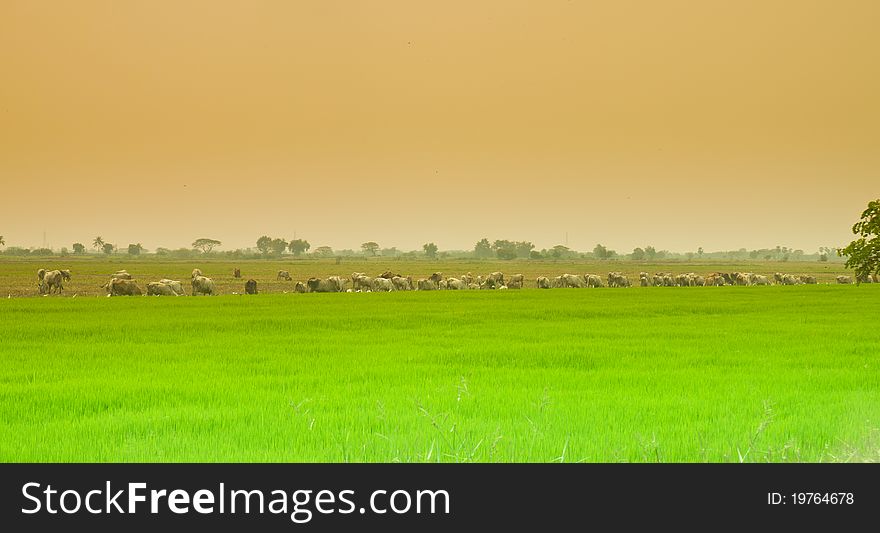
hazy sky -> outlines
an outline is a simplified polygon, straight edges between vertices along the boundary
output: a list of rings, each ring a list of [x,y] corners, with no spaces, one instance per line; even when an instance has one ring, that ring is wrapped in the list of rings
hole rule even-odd
[[[880,196],[880,1],[735,1],[353,1],[1,1],[0,6],[0,231],[9,245],[40,246],[44,229],[55,248],[100,236],[121,246],[140,241],[148,248],[186,246],[199,236],[223,240],[225,249],[252,246],[259,235],[306,238],[313,244],[355,249],[366,239],[408,250],[433,240],[442,249],[471,248],[480,237],[531,240],[540,248],[562,243],[589,250],[598,242],[624,252],[646,244],[677,251],[789,246],[806,250],[849,242],[849,229],[869,200]]]

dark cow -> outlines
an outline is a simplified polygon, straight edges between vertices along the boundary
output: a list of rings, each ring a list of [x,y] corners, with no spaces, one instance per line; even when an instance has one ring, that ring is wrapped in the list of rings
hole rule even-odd
[[[257,281],[253,279],[249,279],[245,284],[245,293],[251,295],[258,294],[257,287]]]

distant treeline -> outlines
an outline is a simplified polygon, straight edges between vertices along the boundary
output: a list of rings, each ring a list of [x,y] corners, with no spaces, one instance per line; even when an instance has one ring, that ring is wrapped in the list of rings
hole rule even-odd
[[[379,257],[404,260],[429,259],[454,259],[547,260],[570,259],[654,261],[730,260],[771,261],[842,261],[834,247],[820,247],[818,251],[808,254],[801,250],[782,246],[750,250],[743,248],[736,250],[706,252],[701,248],[691,252],[674,252],[666,250],[656,250],[654,246],[637,247],[628,253],[620,253],[599,243],[590,251],[575,250],[563,245],[538,250],[532,242],[524,241],[496,240],[492,242],[485,238],[477,242],[472,250],[440,250],[435,243],[425,243],[421,250],[400,250],[395,247],[383,248],[374,241],[363,243],[360,250],[348,249],[334,249],[329,246],[319,246],[313,249],[308,241],[302,239],[286,240],[262,235],[256,242],[256,247],[221,251],[222,243],[218,240],[203,238],[194,241],[191,247],[172,249],[160,247],[150,252],[139,243],[131,244],[121,248],[98,237],[93,240],[91,250],[81,243],[55,250],[50,248],[27,248],[12,246],[0,251],[1,255],[18,257],[73,256],[106,256],[151,257],[175,259],[215,258],[220,259],[339,258]]]

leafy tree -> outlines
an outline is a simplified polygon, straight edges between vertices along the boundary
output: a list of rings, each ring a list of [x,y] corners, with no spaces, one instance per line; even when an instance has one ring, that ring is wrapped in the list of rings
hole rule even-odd
[[[214,247],[219,247],[222,245],[221,241],[216,240],[208,238],[199,238],[192,243],[192,248],[202,251],[204,253],[208,253],[212,251]]]
[[[704,253],[704,249],[701,247],[699,247],[697,253],[701,259]]]
[[[551,249],[550,255],[556,259],[559,259],[566,255],[571,251],[568,247],[560,244],[555,246]]]
[[[113,253],[115,248],[114,244],[108,243],[103,243],[102,245],[102,249],[103,253],[109,255]]]
[[[256,242],[256,247],[263,255],[267,255],[271,247],[272,242],[272,238],[265,235],[259,238]]]
[[[492,257],[492,249],[488,239],[484,238],[476,243],[474,250],[475,257],[480,259]]]
[[[92,246],[96,249],[103,249],[105,244],[101,236],[97,236],[93,241]]]
[[[283,252],[287,249],[288,245],[287,241],[283,239],[279,238],[275,238],[271,240],[270,247],[275,254],[279,256],[283,254]]]
[[[360,244],[365,255],[376,256],[378,249],[379,251],[379,246],[376,242],[371,241]]]
[[[331,247],[327,246],[320,246],[314,250],[313,255],[321,257],[330,257],[333,255],[333,251]]]
[[[694,252],[688,252],[687,251],[686,256],[689,262],[690,261],[691,261],[695,255]]]
[[[609,250],[604,246],[598,243],[594,248],[593,252],[596,257],[600,259],[608,259],[616,253],[610,250]]]
[[[517,256],[524,258],[529,258],[532,251],[535,247],[533,243],[526,241],[520,241],[515,243]]]
[[[140,254],[143,249],[143,248],[142,244],[138,243],[136,244],[129,244],[128,247],[128,254],[132,256],[136,256],[140,255]]]
[[[633,260],[640,261],[645,259],[645,250],[639,247],[635,247],[631,255],[631,259]]]
[[[303,253],[310,249],[310,244],[308,241],[301,239],[293,239],[289,244],[289,248],[290,252],[294,254],[294,256],[299,257]]]
[[[432,259],[436,257],[438,249],[437,245],[432,242],[431,243],[427,243],[423,245],[423,249],[427,257]]]
[[[85,252],[85,246],[81,243],[78,242],[73,244],[72,249],[73,247],[74,254],[79,255],[84,254]]]
[[[504,260],[511,260],[517,258],[517,253],[515,248],[499,248],[496,252],[497,258]]]
[[[852,232],[859,237],[854,240],[846,247],[837,251],[838,255],[847,257],[845,264],[846,268],[854,269],[857,284],[872,274],[880,276],[880,199],[869,202],[867,209],[862,213],[859,221],[852,226]]]
[[[822,262],[826,262],[828,261],[828,257],[827,254],[824,253],[819,256],[819,261]]]
[[[646,246],[645,249],[645,254],[647,258],[647,259],[652,260],[656,257],[657,253],[656,249],[652,246]]]
[[[542,259],[543,257],[542,253],[536,250],[532,250],[529,255],[530,260],[531,259]]]

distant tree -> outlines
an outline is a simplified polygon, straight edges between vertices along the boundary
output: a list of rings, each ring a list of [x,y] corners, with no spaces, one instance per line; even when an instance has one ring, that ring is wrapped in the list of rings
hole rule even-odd
[[[517,253],[515,248],[500,248],[496,251],[496,255],[499,259],[506,260],[511,260],[517,258]]]
[[[279,238],[273,238],[270,244],[270,247],[276,256],[281,256],[288,246],[288,244],[286,240]]]
[[[703,257],[704,251],[702,247],[699,247],[697,251],[697,255],[698,254],[701,259]]]
[[[599,259],[609,259],[609,250],[604,246],[598,243],[593,250],[594,255]]]
[[[862,213],[859,221],[852,226],[852,233],[859,236],[843,249],[837,250],[837,255],[847,257],[845,264],[846,268],[853,269],[858,283],[872,274],[880,276],[880,198],[868,203],[867,209]]]
[[[438,249],[437,245],[432,242],[431,243],[427,243],[423,245],[423,249],[427,257],[432,259],[436,257]]]
[[[289,248],[290,252],[294,254],[294,256],[299,257],[302,253],[307,252],[310,248],[310,244],[308,241],[301,239],[293,239],[289,244]]]
[[[264,255],[268,254],[272,244],[272,238],[265,235],[259,238],[256,242],[256,246],[259,251]]]
[[[102,245],[102,249],[103,253],[109,255],[113,253],[115,248],[114,244],[108,243],[103,243]]]
[[[491,257],[493,253],[492,248],[489,242],[485,237],[475,244],[474,253],[475,257],[480,259],[487,258]]]
[[[156,255],[163,256],[169,255],[172,251],[166,248],[160,247],[156,249]]]
[[[551,250],[550,255],[556,259],[559,259],[567,255],[571,251],[568,247],[560,244],[555,246]]]
[[[645,249],[645,253],[646,257],[648,260],[652,260],[656,257],[657,253],[656,249],[652,246],[646,246]]]
[[[752,259],[756,259],[759,255],[761,253],[757,250],[753,250],[749,253],[749,257]]]
[[[695,255],[694,252],[687,252],[686,255],[688,261],[691,261]]]
[[[103,249],[105,244],[101,236],[97,236],[93,241],[92,246],[96,249]]]
[[[313,255],[320,257],[329,257],[333,256],[333,251],[331,247],[327,246],[321,246],[314,249]]]
[[[85,246],[81,243],[77,242],[72,245],[73,251],[75,255],[81,255],[85,253]]]
[[[136,244],[129,244],[128,247],[128,254],[131,256],[136,256],[140,255],[140,254],[143,249],[143,248],[142,244],[138,243]]]
[[[381,249],[380,251],[380,255],[384,257],[395,257],[395,258],[399,256],[401,252],[395,247],[391,247],[389,248]]]
[[[203,253],[208,253],[212,251],[214,247],[219,247],[222,245],[221,241],[208,238],[199,238],[192,243],[192,248],[199,250]]]
[[[639,247],[635,247],[631,255],[631,259],[634,260],[639,261],[644,260],[646,255],[645,250]]]
[[[827,262],[828,260],[828,255],[824,253],[822,253],[821,255],[820,253],[819,260],[821,262]]]
[[[372,256],[376,256],[378,249],[379,251],[379,246],[376,242],[370,241],[361,244],[361,247],[365,255]]]
[[[542,259],[543,257],[542,253],[536,250],[532,250],[529,255],[530,260],[531,259]]]
[[[519,241],[515,243],[516,253],[518,257],[525,258],[529,258],[532,251],[535,247],[533,243],[526,241]]]
[[[61,258],[62,257],[67,257],[69,254],[68,250],[66,247],[62,247],[60,251]]]

